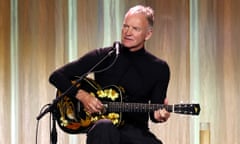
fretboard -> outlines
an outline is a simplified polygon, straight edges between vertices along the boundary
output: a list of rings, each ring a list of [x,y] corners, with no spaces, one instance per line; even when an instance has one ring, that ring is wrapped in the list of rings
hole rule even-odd
[[[154,104],[135,103],[130,103],[114,102],[109,102],[105,103],[105,106],[108,112],[149,112],[159,109],[163,109],[164,107],[167,111],[172,112],[173,110],[173,105]]]

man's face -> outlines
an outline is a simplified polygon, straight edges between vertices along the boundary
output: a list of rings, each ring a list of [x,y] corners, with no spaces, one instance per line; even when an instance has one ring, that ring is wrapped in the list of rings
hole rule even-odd
[[[135,51],[141,49],[144,45],[145,40],[147,40],[151,37],[152,33],[152,29],[149,26],[148,22],[146,18],[143,14],[139,13],[128,13],[125,17],[123,23],[122,30],[121,43],[126,47],[130,49],[130,51]]]

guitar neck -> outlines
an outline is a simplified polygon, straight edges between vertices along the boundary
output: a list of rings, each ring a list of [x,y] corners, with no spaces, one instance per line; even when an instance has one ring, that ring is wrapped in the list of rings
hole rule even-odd
[[[173,105],[154,104],[135,103],[130,103],[114,102],[108,102],[106,103],[105,104],[105,105],[108,111],[111,112],[151,112],[156,110],[165,108],[168,112],[173,112]]]
[[[180,114],[193,115],[199,115],[201,109],[199,104],[177,104],[171,105],[157,104],[153,104],[135,103],[131,103],[113,102],[106,102],[105,104],[104,102],[105,108],[106,108],[108,112],[151,112],[156,110],[165,108],[168,112],[172,112]]]

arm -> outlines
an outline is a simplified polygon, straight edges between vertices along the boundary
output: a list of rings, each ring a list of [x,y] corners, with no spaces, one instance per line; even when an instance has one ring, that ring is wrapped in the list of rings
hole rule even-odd
[[[97,49],[88,53],[82,57],[75,61],[69,63],[56,70],[50,75],[49,80],[51,84],[52,84],[58,89],[62,92],[64,92],[69,89],[72,85],[72,81],[77,79],[76,76],[80,77],[81,76],[87,73],[103,56],[105,56],[108,51],[108,49],[102,50],[104,49]],[[66,94],[71,97],[75,97],[82,102],[87,112],[92,113],[96,112],[100,112],[99,108],[103,108],[101,102],[83,90],[76,88],[78,87],[73,87],[69,93]],[[100,66],[96,68],[98,69],[102,69],[102,67],[105,67],[106,63],[105,63]]]
[[[82,57],[61,67],[56,70],[51,74],[49,78],[49,82],[62,92],[64,92],[73,85],[71,81],[78,79],[75,77],[77,76],[79,77],[85,74],[101,59],[103,55],[105,55],[106,50],[96,49],[88,53]],[[69,96],[75,97],[76,94],[78,90],[75,87],[71,92]]]
[[[158,103],[168,105],[168,101],[166,97],[167,91],[168,86],[170,77],[170,70],[167,64],[168,63],[165,63],[162,68],[161,73],[159,73],[159,77],[160,77],[153,90],[152,99],[151,97],[151,102],[156,103]],[[150,117],[153,122],[163,122],[167,121],[170,116],[170,113],[165,109],[159,109],[150,114]]]

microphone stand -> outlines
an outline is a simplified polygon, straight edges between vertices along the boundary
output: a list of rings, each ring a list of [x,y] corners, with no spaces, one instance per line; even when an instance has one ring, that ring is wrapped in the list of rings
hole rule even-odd
[[[54,114],[52,114],[52,128],[50,136],[51,144],[56,144],[57,142],[57,136],[56,123],[56,118]]]
[[[52,123],[53,125],[51,133],[51,142],[52,144],[56,144],[57,142],[57,138],[56,125],[56,121],[55,123],[56,119],[54,113],[54,111],[56,107],[58,102],[73,89],[76,85],[80,83],[84,77],[85,77],[90,73],[106,59],[113,54],[115,50],[113,46],[113,49],[112,49],[99,61],[88,71],[77,79],[75,84],[74,84],[70,87],[64,92],[59,96],[55,98],[51,104],[49,104],[49,106],[42,112],[37,116],[37,120],[40,120],[43,116],[49,112],[52,113],[53,117],[52,115]]]

